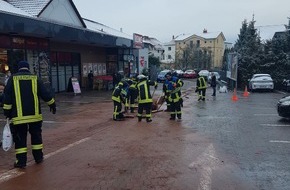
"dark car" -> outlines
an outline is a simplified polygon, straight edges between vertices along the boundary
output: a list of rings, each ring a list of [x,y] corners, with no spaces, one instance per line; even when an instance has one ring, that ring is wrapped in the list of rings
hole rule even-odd
[[[287,118],[290,118],[290,96],[285,96],[287,97],[284,97],[278,101],[277,105],[277,109],[279,116]]]
[[[286,79],[285,78],[282,82],[283,91],[284,90],[288,92],[290,91],[290,78]]]
[[[165,75],[170,72],[172,71],[169,70],[164,70],[160,72],[157,77],[157,82],[164,82],[166,80]]]

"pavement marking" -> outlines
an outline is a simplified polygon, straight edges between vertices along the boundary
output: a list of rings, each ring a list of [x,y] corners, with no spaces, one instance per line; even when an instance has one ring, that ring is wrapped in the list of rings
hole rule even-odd
[[[82,143],[91,139],[91,137],[86,137],[88,138],[85,138],[74,143],[68,145],[62,148],[57,150],[57,151],[50,153],[44,156],[45,160],[46,159],[50,157],[66,150],[77,145]]]
[[[19,169],[15,168],[13,169],[8,171],[2,174],[0,174],[0,184],[13,178],[15,178],[23,174],[25,174],[25,170],[23,169]],[[81,140],[77,141],[62,148],[57,150],[54,152],[48,154],[44,156],[44,159],[48,159],[48,158],[64,151],[75,146],[91,139],[91,137],[88,137]],[[31,161],[27,163],[27,166],[30,166],[34,164],[34,161]]]
[[[74,122],[67,122],[53,121],[43,121],[43,123],[62,123],[60,124],[69,123],[76,123]]]
[[[92,103],[92,102],[78,101],[60,101],[58,102],[65,103],[81,103],[85,104]]]
[[[213,146],[213,144],[210,144],[203,153],[199,156],[198,155],[197,161],[192,162],[189,166],[189,168],[193,169],[195,168],[199,168],[201,171],[198,188],[198,190],[211,190],[212,176],[212,170],[216,168],[216,167],[220,161],[216,156],[215,150]]]
[[[283,141],[275,140],[271,140],[268,142],[275,143],[290,143],[290,141]]]
[[[68,122],[54,121],[45,121],[44,119],[43,123],[62,123],[60,124],[69,123],[76,123],[74,122]],[[4,119],[0,119],[0,121],[5,121],[5,122],[8,120]]]
[[[277,116],[277,114],[254,114],[254,116]]]
[[[263,126],[267,126],[280,127],[290,127],[290,125],[284,124],[259,124]]]

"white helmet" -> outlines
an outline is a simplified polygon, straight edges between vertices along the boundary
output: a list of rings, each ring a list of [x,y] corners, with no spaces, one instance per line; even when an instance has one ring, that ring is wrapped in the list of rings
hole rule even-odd
[[[137,77],[137,79],[141,80],[142,79],[147,78],[145,75],[141,74],[140,73]]]

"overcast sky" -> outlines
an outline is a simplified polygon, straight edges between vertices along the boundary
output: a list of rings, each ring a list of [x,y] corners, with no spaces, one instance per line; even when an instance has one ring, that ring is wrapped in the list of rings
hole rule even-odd
[[[256,26],[289,24],[287,17],[290,17],[290,0],[198,0],[110,0],[73,0],[81,16],[103,24],[116,29],[122,28],[123,32],[130,34],[136,33],[156,38],[162,42],[169,42],[173,37],[183,33],[188,34],[199,34],[205,28],[210,32],[215,32],[219,31],[223,32],[227,41],[235,43],[244,19],[251,21],[254,13],[256,22]]]

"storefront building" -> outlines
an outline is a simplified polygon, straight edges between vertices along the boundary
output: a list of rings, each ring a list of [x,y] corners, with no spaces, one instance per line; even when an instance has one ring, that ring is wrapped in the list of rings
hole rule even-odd
[[[44,83],[53,88],[55,92],[62,92],[67,90],[68,84],[70,77],[77,77],[82,88],[87,87],[87,76],[89,71],[92,70],[95,76],[111,75],[116,72],[120,71],[128,72],[128,76],[132,70],[132,66],[135,66],[132,45],[132,39],[121,36],[107,34],[101,31],[94,31],[87,28],[85,22],[82,20],[83,27],[77,27],[27,16],[6,12],[0,11],[0,65],[1,72],[7,72],[8,70],[12,73],[17,72],[17,63],[21,60],[27,60],[30,65],[30,71],[41,77]],[[87,19],[86,23],[90,22]]]

